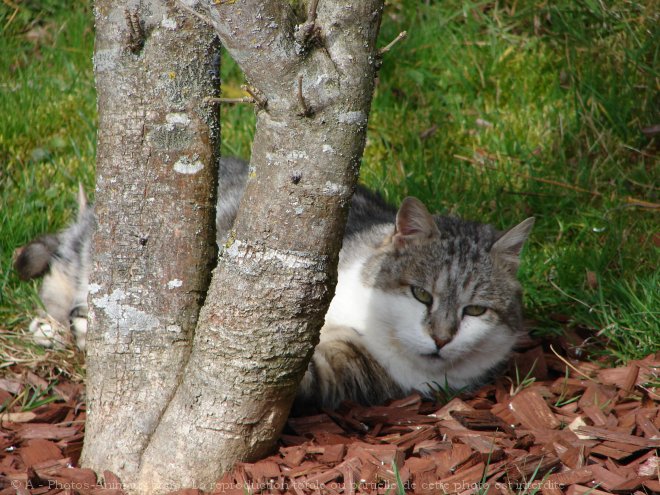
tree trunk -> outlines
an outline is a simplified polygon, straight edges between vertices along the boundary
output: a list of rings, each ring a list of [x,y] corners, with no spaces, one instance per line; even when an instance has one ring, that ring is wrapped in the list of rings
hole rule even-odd
[[[151,255],[143,255],[139,240],[144,228],[135,220],[122,224],[122,212],[136,211],[144,223],[175,214],[163,200],[159,208],[134,197],[141,188],[117,195],[105,165],[99,169],[100,229],[94,291],[91,296],[93,328],[89,369],[92,400],[84,462],[95,469],[110,468],[120,475],[133,493],[160,493],[188,485],[210,490],[214,481],[237,461],[264,456],[275,444],[315,344],[334,290],[337,260],[350,197],[357,180],[378,59],[376,44],[383,0],[363,0],[349,3],[327,0],[309,8],[308,19],[298,19],[286,0],[221,2],[206,0],[201,4],[227,49],[246,73],[256,95],[258,115],[248,184],[230,240],[219,259],[190,349],[189,326],[173,322],[184,307],[169,308],[169,281],[184,280],[187,295],[203,294],[202,283],[193,288],[191,272],[172,268],[164,260],[185,252],[187,261],[198,254],[196,269],[200,270],[204,256],[162,234]],[[124,180],[142,182],[153,166],[127,171],[121,132],[106,144],[121,147],[113,161],[100,154]],[[209,198],[208,184],[198,184],[210,167],[178,179],[196,181],[182,185],[184,197]],[[130,107],[121,114],[129,131],[136,120],[154,118],[153,126],[162,125],[165,111],[137,113]],[[141,94],[131,83],[135,75],[122,75],[135,61],[129,58],[126,68],[115,58],[111,70],[120,72],[118,88],[128,87],[127,94]],[[179,158],[162,152],[163,172],[153,177],[172,182],[172,163]],[[180,226],[181,232],[208,220],[200,211],[200,217]],[[111,437],[117,428],[128,430],[120,446]],[[189,308],[186,321],[193,321],[200,302],[196,298]],[[163,59],[160,73],[154,63],[154,73],[167,74],[173,62]],[[111,194],[122,199],[116,212],[107,203]],[[123,244],[133,248],[134,256],[119,255]],[[108,29],[104,12],[99,13],[98,28]],[[156,248],[165,247],[170,256],[157,256]],[[163,79],[142,81],[150,89]],[[197,170],[192,157],[185,170]],[[108,50],[102,37],[96,49]],[[166,347],[172,358],[160,358]],[[146,40],[145,53],[149,48],[153,32]],[[106,107],[100,90],[99,108]],[[135,153],[144,153],[144,148],[136,144]],[[173,46],[158,44],[162,52]],[[150,243],[155,233],[147,228]],[[106,121],[101,117],[101,137]],[[194,82],[199,89],[205,79]],[[192,156],[188,144],[184,154]]]
[[[296,21],[286,1],[245,0],[238,2],[208,2],[209,12],[223,43],[267,102],[258,112],[257,127],[253,145],[250,178],[227,249],[221,255],[197,328],[191,357],[179,389],[163,417],[144,456],[140,484],[145,487],[159,483],[206,488],[238,460],[255,459],[269,452],[284,424],[299,381],[305,371],[334,290],[337,260],[349,202],[356,181],[362,154],[378,56],[375,46],[382,6],[379,0],[352,2],[325,1],[318,4],[317,41],[294,37]]]
[[[204,101],[206,97],[217,96],[219,43],[211,27],[174,8],[172,2],[153,0],[140,2],[139,11],[124,10],[134,3],[96,0],[96,42],[94,60],[98,99],[99,120],[95,210],[98,219],[90,287],[90,327],[87,343],[88,393],[88,417],[82,463],[99,471],[107,468],[129,482],[135,477],[143,453],[175,389],[190,351],[192,336],[208,285],[216,251],[214,221],[217,161],[214,155],[219,135],[216,111]]]

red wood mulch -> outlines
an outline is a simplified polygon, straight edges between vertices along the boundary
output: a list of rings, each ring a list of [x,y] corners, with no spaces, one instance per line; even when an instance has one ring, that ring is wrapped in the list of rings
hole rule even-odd
[[[564,360],[538,346],[516,356],[520,380],[530,371],[535,380],[521,385],[505,377],[469,396],[454,398],[442,407],[413,396],[380,407],[367,407],[346,403],[337,411],[290,419],[276,454],[256,463],[243,463],[217,482],[214,493],[239,494],[253,493],[322,494],[396,493],[399,481],[407,493],[424,494],[457,493],[485,493],[489,494],[538,493],[545,495],[660,494],[660,387],[660,353],[618,368],[602,369],[596,365],[571,359],[569,367]],[[103,485],[92,470],[76,468],[82,444],[85,414],[81,385],[61,383],[51,391],[62,400],[21,413],[19,403],[0,415],[0,495],[73,493],[107,495],[121,495],[120,482],[112,473],[105,472]],[[0,379],[0,404],[14,399],[29,384],[45,388],[43,381],[29,372],[16,379]],[[198,490],[185,490],[177,493],[202,493]]]

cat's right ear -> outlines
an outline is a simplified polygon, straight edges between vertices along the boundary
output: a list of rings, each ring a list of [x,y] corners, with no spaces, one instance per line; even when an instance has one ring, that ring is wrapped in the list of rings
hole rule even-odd
[[[396,216],[396,229],[393,238],[393,243],[397,248],[401,248],[407,243],[429,238],[439,232],[432,215],[428,211],[424,204],[416,198],[412,197],[407,197],[403,201],[399,210]]]

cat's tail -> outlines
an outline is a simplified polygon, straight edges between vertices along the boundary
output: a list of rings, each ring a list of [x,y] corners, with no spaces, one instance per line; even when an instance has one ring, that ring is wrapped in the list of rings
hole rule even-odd
[[[218,245],[222,247],[229,237],[230,232],[237,214],[239,205],[243,195],[247,182],[249,166],[248,162],[238,158],[232,157],[222,157],[219,162],[219,178],[216,214],[216,228]]]

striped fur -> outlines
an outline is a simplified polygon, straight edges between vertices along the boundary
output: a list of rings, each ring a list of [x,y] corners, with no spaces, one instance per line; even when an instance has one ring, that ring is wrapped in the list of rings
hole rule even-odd
[[[380,403],[389,398],[401,396],[403,392],[383,366],[370,355],[352,328],[336,326],[326,324],[323,328],[320,342],[316,347],[307,371],[300,386],[295,407],[300,408],[316,405],[335,407],[344,399],[367,405]]]

